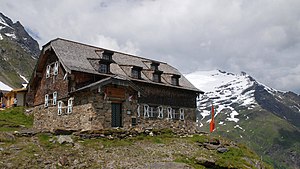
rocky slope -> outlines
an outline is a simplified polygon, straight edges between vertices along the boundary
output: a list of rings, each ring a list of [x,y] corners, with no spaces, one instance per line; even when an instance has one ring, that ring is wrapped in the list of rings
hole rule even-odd
[[[187,75],[187,78],[199,88],[207,92],[198,101],[199,108],[198,123],[200,130],[208,131],[208,125],[210,121],[210,113],[212,103],[215,107],[216,130],[213,134],[225,136],[235,140],[240,141],[248,145],[263,157],[263,159],[271,164],[276,168],[300,168],[300,96],[291,92],[283,92],[268,87],[256,81],[255,79],[243,72],[239,75],[218,70],[212,71],[197,72]]]
[[[0,81],[5,84],[13,88],[18,88],[22,87],[22,83],[26,83],[26,82],[30,77],[37,58],[40,52],[38,44],[26,31],[19,21],[13,24],[12,20],[5,16],[4,14],[0,13]]]
[[[166,168],[170,169],[211,168],[271,168],[261,161],[259,157],[245,146],[223,138],[216,138],[203,134],[198,134],[190,135],[184,134],[178,135],[167,129],[163,130],[156,130],[148,129],[143,131],[135,129],[129,131],[125,131],[120,129],[96,131],[74,132],[59,130],[49,133],[38,133],[32,129],[33,116],[23,114],[23,107],[12,108],[1,111],[0,122],[0,168],[131,168],[150,168],[157,169]]]

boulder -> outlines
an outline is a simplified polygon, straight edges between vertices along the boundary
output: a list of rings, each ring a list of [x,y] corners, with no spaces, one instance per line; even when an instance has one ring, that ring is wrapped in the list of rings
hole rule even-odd
[[[221,148],[217,148],[217,151],[220,153],[224,153],[228,151],[228,149],[224,147],[219,147]]]
[[[72,136],[66,135],[60,135],[58,136],[57,137],[57,142],[61,144],[68,143],[73,144],[74,143],[72,138],[70,137]]]

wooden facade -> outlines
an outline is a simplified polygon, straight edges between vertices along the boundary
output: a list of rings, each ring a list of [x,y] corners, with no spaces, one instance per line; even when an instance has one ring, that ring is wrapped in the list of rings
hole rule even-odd
[[[102,129],[114,127],[132,128],[133,127],[153,127],[164,128],[174,126],[179,128],[183,126],[191,128],[195,121],[196,97],[202,92],[189,83],[178,70],[165,63],[103,49],[62,39],[55,39],[44,46],[40,57],[28,86],[27,103],[34,107],[34,114],[35,118],[34,125],[37,129],[49,130],[60,128],[76,130],[87,130]]]

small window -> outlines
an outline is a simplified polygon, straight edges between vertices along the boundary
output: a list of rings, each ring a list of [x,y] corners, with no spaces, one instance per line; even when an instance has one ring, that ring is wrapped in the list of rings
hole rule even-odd
[[[179,86],[179,79],[176,77],[172,77],[171,80],[172,85]]]
[[[46,78],[49,78],[50,76],[51,66],[49,65],[47,65],[46,72]]]
[[[53,97],[52,104],[55,105],[56,105],[57,99],[57,92],[55,92],[53,93]]]
[[[59,116],[62,115],[62,106],[63,102],[62,101],[58,101],[58,112],[57,112]]]
[[[180,115],[180,120],[184,120],[184,109],[182,108],[179,109]]]
[[[158,108],[158,118],[161,118],[162,120],[163,116],[163,108],[164,107],[160,106]]]
[[[109,71],[109,65],[105,64],[100,64],[99,71],[101,73],[108,73]]]
[[[58,75],[59,64],[58,60],[56,63],[55,61],[53,73],[54,75]]]
[[[111,60],[111,56],[107,54],[103,54],[102,57],[102,59],[110,61],[108,60]]]
[[[151,70],[155,70],[154,71],[158,70],[158,66],[161,64],[157,62],[152,62],[151,65]]]
[[[144,105],[144,118],[149,118],[150,117],[149,112],[149,106],[148,105]]]
[[[49,95],[47,93],[45,96],[44,107],[48,107]]]
[[[168,118],[168,119],[172,119],[172,109],[173,108],[169,107],[167,108]]]
[[[153,81],[156,82],[160,83],[161,82],[161,78],[160,74],[158,74],[154,73],[153,76]]]
[[[73,98],[69,98],[68,100],[67,113],[68,114],[72,113],[73,105]]]
[[[133,69],[132,68],[132,72],[130,73],[132,73],[132,77],[138,79],[142,78],[141,77],[141,72],[139,70]]]

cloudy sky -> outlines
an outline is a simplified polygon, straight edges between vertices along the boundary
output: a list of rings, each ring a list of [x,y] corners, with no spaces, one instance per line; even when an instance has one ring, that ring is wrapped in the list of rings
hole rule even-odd
[[[188,73],[200,70],[206,70],[219,69],[235,73],[245,71],[259,81],[274,88],[281,90],[291,90],[300,94],[300,0],[187,0],[183,1],[173,0],[55,0],[0,0],[0,11],[15,21],[19,20],[37,40],[41,46],[50,40],[59,37],[129,53],[166,62],[176,67],[183,73]]]

